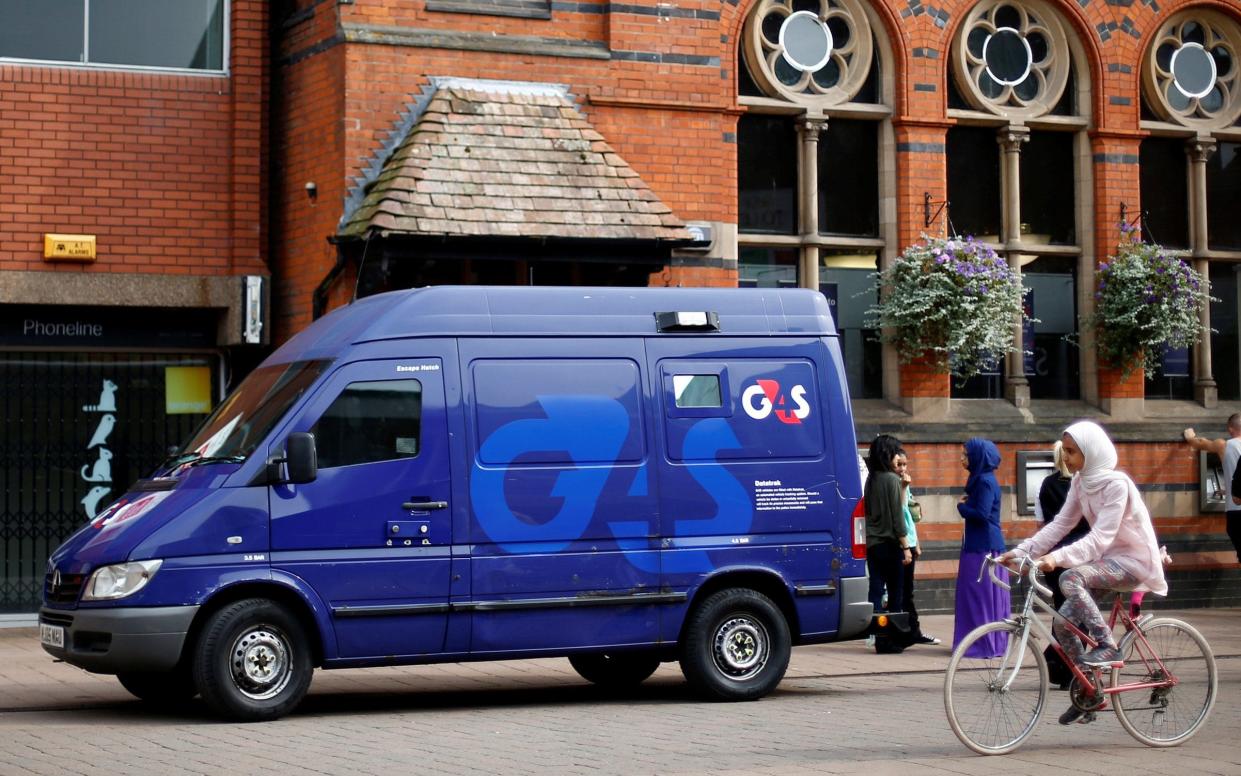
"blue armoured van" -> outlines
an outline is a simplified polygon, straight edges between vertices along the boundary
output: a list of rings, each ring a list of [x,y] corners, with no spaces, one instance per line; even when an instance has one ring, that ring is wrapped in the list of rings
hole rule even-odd
[[[840,350],[824,297],[805,290],[622,289],[439,287],[372,296],[325,316],[277,350],[218,407],[182,451],[73,535],[50,559],[39,631],[47,652],[91,672],[114,674],[139,698],[165,702],[199,695],[230,719],[271,719],[295,708],[306,692],[314,669],[565,655],[584,678],[609,687],[637,684],[665,661],[678,660],[688,681],[709,699],[744,700],[762,697],[782,680],[792,646],[856,637],[869,625],[856,445]]]

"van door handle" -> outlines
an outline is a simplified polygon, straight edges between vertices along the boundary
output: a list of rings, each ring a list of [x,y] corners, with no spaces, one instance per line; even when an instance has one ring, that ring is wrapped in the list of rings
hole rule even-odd
[[[415,502],[414,501],[402,503],[402,508],[406,510],[417,511],[426,511],[443,509],[448,506],[448,501],[433,501]]]

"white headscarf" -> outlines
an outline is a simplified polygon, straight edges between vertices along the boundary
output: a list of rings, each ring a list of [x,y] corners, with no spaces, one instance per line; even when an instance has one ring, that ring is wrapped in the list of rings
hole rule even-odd
[[[1116,448],[1102,427],[1092,421],[1080,421],[1069,426],[1064,432],[1074,440],[1083,454],[1084,464],[1079,473],[1081,487],[1089,494],[1095,494],[1108,483],[1115,480],[1129,481],[1126,475],[1116,470],[1118,459]]]

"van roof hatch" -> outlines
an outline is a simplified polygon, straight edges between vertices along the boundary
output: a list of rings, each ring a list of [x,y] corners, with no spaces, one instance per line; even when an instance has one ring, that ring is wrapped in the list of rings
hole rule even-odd
[[[694,331],[719,331],[719,317],[717,313],[705,311],[672,311],[670,312],[656,312],[657,331],[661,332]]]

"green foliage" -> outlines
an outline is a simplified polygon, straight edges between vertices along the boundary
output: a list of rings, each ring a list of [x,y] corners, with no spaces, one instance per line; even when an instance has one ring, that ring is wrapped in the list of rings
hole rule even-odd
[[[1210,300],[1208,279],[1160,246],[1140,242],[1136,231],[1122,226],[1122,239],[1115,256],[1098,264],[1094,314],[1084,320],[1084,327],[1094,332],[1098,352],[1103,362],[1110,366],[1122,368],[1126,378],[1141,364],[1147,376],[1152,376],[1165,348],[1182,348],[1196,345],[1201,338],[1200,313]]]
[[[867,311],[873,325],[883,328],[883,340],[895,346],[903,363],[928,355],[942,372],[950,372],[963,381],[992,365],[999,356],[1015,350],[1012,337],[1014,326],[1024,317],[1021,280],[992,249],[969,238],[944,239],[925,237],[923,241],[908,247],[887,269],[875,275],[880,302]]]

